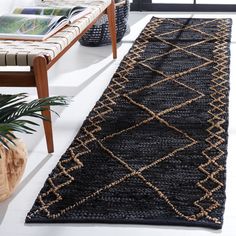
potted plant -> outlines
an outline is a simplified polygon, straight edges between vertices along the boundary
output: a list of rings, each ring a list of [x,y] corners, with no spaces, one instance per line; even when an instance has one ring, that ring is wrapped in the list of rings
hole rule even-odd
[[[16,132],[31,134],[36,131],[33,127],[39,125],[29,117],[34,118],[46,120],[48,119],[42,115],[41,112],[49,109],[54,112],[50,107],[55,106],[68,105],[69,102],[67,98],[63,96],[58,96],[36,99],[29,101],[27,93],[20,93],[18,94],[10,95],[0,94],[0,201],[2,201],[9,197],[19,182],[23,174],[25,168],[27,157],[27,150],[25,145],[23,141],[16,136]]]

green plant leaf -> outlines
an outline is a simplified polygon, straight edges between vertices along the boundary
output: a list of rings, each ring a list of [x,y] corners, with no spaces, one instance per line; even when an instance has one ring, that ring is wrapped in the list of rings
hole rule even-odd
[[[19,132],[24,133],[31,134],[36,131],[32,126],[38,126],[37,123],[29,119],[20,119],[24,117],[33,118],[44,120],[48,120],[48,117],[42,116],[42,111],[48,110],[57,114],[51,107],[58,106],[64,106],[69,104],[70,100],[68,97],[62,96],[57,96],[35,99],[29,102],[25,99],[29,96],[25,93],[20,93],[18,94],[10,95],[0,94],[0,141],[7,149],[8,145],[7,142],[14,143],[12,140],[15,138],[14,132]]]

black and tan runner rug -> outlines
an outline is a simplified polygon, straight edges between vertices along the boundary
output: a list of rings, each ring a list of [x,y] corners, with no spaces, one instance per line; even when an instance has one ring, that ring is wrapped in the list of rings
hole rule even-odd
[[[83,222],[155,224],[197,226],[216,228],[221,228],[222,224],[225,200],[225,169],[227,149],[229,66],[229,51],[231,19],[198,19],[152,18],[140,35],[129,52],[124,58],[106,90],[89,115],[72,143],[48,178],[26,219],[26,223],[74,223]]]

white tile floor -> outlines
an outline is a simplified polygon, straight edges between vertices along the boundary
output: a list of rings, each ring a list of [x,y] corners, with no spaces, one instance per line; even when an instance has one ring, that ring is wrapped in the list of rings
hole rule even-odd
[[[151,17],[151,14],[141,13],[131,13],[130,20],[131,32],[123,40],[118,49],[118,60],[112,60],[111,51],[109,46],[97,48],[90,48],[82,47],[78,44],[74,46],[70,52],[64,56],[50,72],[49,76],[50,90],[51,95],[67,95],[73,97],[73,101],[68,107],[57,109],[60,114],[60,118],[53,116],[55,151],[56,152],[48,156],[41,126],[34,135],[20,135],[27,143],[29,151],[29,157],[24,177],[12,197],[4,202],[0,203],[0,236],[24,236],[55,235],[59,236],[88,235],[104,236],[109,235],[134,235],[139,236],[144,234],[149,236],[174,235],[178,236],[191,235],[202,236],[214,234],[225,236],[235,235],[236,209],[236,192],[235,183],[236,175],[234,170],[236,169],[236,125],[234,122],[236,119],[236,82],[235,77],[236,69],[233,64],[236,60],[236,47],[235,42],[236,34],[234,24],[233,25],[231,51],[231,70],[230,113],[229,138],[227,168],[227,198],[224,224],[223,229],[217,231],[199,228],[156,226],[92,224],[57,224],[25,225],[24,222],[25,217],[32,205],[46,178],[68,146],[79,129],[83,121],[101,95],[119,64],[121,60],[131,46],[133,41]],[[155,16],[162,17],[232,17],[235,23],[236,18],[234,14],[179,14],[175,14],[159,13]],[[27,92],[34,97],[36,93],[35,89],[23,88],[0,88],[0,93],[6,93]]]

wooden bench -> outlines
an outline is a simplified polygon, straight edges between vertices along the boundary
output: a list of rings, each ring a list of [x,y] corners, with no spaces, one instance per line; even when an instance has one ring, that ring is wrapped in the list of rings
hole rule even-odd
[[[113,59],[117,57],[116,37],[115,14],[114,0],[89,0],[61,0],[57,2],[63,5],[68,4],[77,5],[83,3],[89,4],[91,8],[91,13],[80,19],[74,23],[66,27],[51,37],[44,41],[31,41],[9,40],[0,40],[0,66],[30,66],[30,71],[19,72],[5,71],[0,72],[0,87],[36,87],[38,96],[39,98],[48,97],[49,95],[48,80],[48,70],[73,46],[83,34],[87,32],[104,13],[108,14],[109,28],[111,36]],[[51,122],[43,121],[48,152],[52,153],[54,150],[52,126]],[[43,114],[51,120],[51,116],[50,111],[44,111]],[[52,0],[44,0],[45,4],[55,3],[58,1]]]

